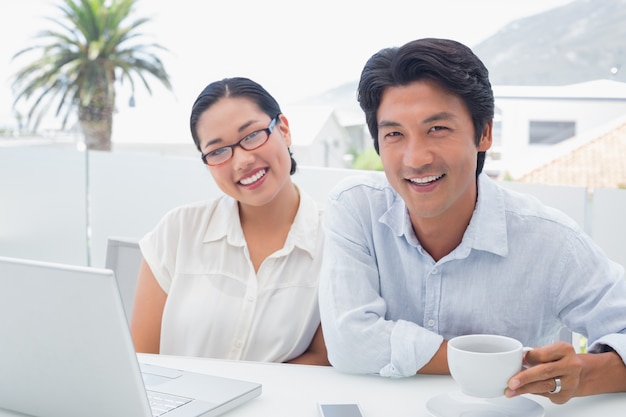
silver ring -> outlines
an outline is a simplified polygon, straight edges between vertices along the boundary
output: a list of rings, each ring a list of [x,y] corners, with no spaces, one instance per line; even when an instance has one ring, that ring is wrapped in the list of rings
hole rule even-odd
[[[554,379],[555,383],[555,387],[553,390],[548,392],[550,394],[558,394],[561,390],[562,387],[561,380],[560,378],[556,378]]]

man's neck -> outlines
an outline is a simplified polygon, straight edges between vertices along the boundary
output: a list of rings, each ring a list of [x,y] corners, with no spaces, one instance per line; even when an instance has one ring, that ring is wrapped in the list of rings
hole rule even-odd
[[[476,205],[477,193],[477,189],[475,189],[473,198],[469,198],[458,207],[454,209],[450,209],[438,216],[434,217],[414,217],[409,213],[414,231],[422,246],[431,256],[436,261],[438,261],[459,246],[472,217]]]

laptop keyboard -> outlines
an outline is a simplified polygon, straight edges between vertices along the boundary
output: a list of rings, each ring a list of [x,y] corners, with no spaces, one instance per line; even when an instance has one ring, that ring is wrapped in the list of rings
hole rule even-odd
[[[181,406],[193,400],[192,399],[159,392],[155,391],[151,391],[147,390],[148,397],[153,417],[161,416],[172,410]]]

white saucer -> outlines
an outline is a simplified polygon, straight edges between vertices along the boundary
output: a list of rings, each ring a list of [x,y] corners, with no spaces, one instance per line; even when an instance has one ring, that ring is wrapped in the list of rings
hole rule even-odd
[[[510,398],[502,397],[485,399],[468,396],[460,392],[452,392],[439,395],[429,399],[426,405],[427,410],[435,417],[544,417],[545,411],[541,405],[534,401],[524,397],[518,397]]]

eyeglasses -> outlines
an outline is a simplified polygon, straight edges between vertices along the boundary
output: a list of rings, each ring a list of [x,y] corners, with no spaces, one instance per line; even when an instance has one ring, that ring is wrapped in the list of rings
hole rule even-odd
[[[277,122],[278,117],[274,117],[267,128],[255,131],[247,135],[234,144],[216,149],[201,155],[201,158],[204,163],[210,166],[214,166],[222,164],[231,159],[234,153],[234,148],[238,146],[247,151],[251,151],[260,147],[267,142]]]

